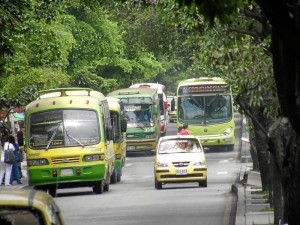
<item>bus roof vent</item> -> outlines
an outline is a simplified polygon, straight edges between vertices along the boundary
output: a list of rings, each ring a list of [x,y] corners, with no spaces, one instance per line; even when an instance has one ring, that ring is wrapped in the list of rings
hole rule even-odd
[[[81,95],[91,96],[91,92],[94,90],[90,88],[58,88],[56,89],[51,89],[47,90],[39,91],[39,97],[40,99],[45,98],[57,97],[70,96],[83,96]]]
[[[126,95],[138,94],[141,93],[137,90],[133,91],[119,91],[118,94],[121,95],[121,94]]]

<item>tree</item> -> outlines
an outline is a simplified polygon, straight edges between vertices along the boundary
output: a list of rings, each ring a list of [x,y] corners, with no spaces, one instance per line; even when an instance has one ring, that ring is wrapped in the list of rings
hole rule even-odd
[[[279,1],[255,0],[272,27],[271,43],[271,50],[272,54],[274,79],[277,87],[277,92],[280,104],[280,109],[281,123],[277,123],[276,129],[283,132],[274,132],[278,134],[274,138],[284,149],[282,164],[276,164],[282,176],[282,182],[284,197],[285,213],[283,221],[292,224],[298,224],[300,220],[300,215],[299,210],[300,200],[299,187],[300,189],[299,152],[299,134],[300,130],[299,95],[300,87],[298,78],[299,74],[298,70],[299,66],[299,27],[297,22],[299,17],[297,2],[285,1]],[[236,14],[237,10],[243,1],[232,1],[228,2],[218,1],[192,1],[178,0],[181,4],[190,6],[195,5],[198,10],[212,23],[217,16],[222,22],[230,20],[230,15]]]

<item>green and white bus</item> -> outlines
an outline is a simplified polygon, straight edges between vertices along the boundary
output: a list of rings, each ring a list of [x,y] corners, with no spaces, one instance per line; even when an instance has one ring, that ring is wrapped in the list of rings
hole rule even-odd
[[[119,99],[111,97],[107,97],[109,108],[113,133],[113,144],[114,150],[116,157],[114,167],[114,171],[111,177],[111,183],[114,183],[122,181],[121,180],[122,173],[122,169],[125,164],[126,158],[126,137],[127,123],[125,118],[124,105]]]
[[[110,178],[114,169],[115,154],[113,148],[113,134],[108,103],[106,97],[101,93],[88,88],[58,88],[39,92],[39,98],[26,106],[25,117],[25,142],[27,161],[29,185],[37,189],[44,190],[55,196],[58,188],[64,188],[88,186],[92,187],[94,192],[98,194],[109,190]]]
[[[157,90],[149,88],[125,88],[123,89],[116,90],[108,94],[108,96],[120,99],[124,105],[127,123],[126,142],[126,147],[127,151],[150,151],[155,149],[158,140],[160,135],[159,100]]]
[[[216,77],[201,77],[181,81],[178,85],[177,90],[177,127],[181,126],[185,123],[188,124],[188,130],[189,134],[199,136],[203,147],[211,147],[216,146],[225,147],[229,150],[233,150],[235,141],[235,129],[234,114],[232,94],[230,88],[223,79]]]

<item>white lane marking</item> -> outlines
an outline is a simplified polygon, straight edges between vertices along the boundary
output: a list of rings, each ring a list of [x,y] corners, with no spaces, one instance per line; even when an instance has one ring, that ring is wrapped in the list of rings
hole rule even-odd
[[[217,172],[218,175],[225,175],[229,173],[225,171],[224,171],[222,172]]]

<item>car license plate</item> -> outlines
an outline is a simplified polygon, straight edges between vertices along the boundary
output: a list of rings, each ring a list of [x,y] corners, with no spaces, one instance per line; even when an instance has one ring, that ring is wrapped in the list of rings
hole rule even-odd
[[[135,146],[127,146],[127,150],[135,150]]]
[[[73,175],[73,169],[61,169],[61,176],[69,176]]]
[[[186,175],[187,173],[187,169],[176,169],[176,175]]]

